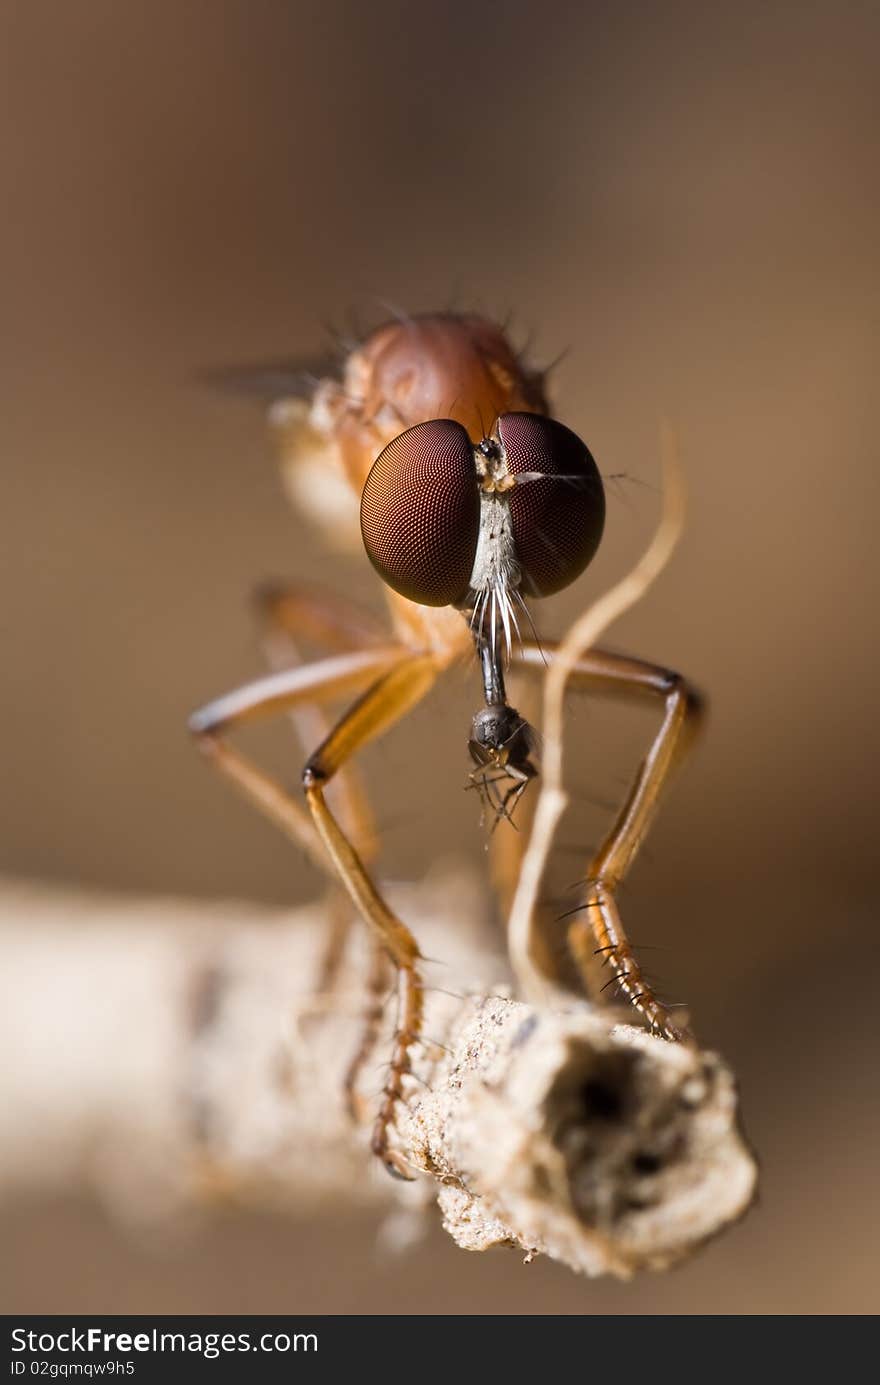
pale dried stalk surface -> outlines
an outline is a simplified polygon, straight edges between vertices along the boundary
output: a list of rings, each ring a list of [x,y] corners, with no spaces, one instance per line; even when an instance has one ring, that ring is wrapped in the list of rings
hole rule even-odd
[[[448,1231],[462,1247],[478,1250],[500,1243],[551,1256],[582,1272],[620,1274],[670,1265],[741,1214],[752,1200],[756,1168],[737,1128],[734,1081],[719,1058],[662,1042],[576,1000],[533,1007],[511,1000],[504,989],[507,972],[481,929],[484,903],[464,878],[455,873],[391,895],[417,932],[427,963],[426,1044],[417,1048],[397,1143],[417,1175],[413,1185],[394,1182],[368,1154],[368,1126],[352,1123],[341,1092],[344,1071],[358,1040],[363,1000],[363,929],[355,928],[331,994],[313,993],[329,924],[324,906],[277,912],[243,904],[96,896],[8,883],[0,892],[0,1039],[6,1059],[0,1077],[0,1193],[91,1187],[125,1217],[163,1224],[219,1197],[311,1214],[324,1205],[373,1204],[416,1214],[436,1197]],[[386,1028],[364,1070],[359,1099],[366,1115],[374,1111],[388,1049]]]

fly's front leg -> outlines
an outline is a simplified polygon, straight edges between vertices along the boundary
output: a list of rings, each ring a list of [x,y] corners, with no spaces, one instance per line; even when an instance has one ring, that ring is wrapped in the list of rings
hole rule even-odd
[[[305,766],[303,780],[307,801],[320,836],[351,898],[394,963],[398,976],[398,1008],[394,1046],[380,1110],[373,1130],[372,1149],[393,1175],[407,1178],[404,1162],[389,1144],[396,1106],[403,1096],[403,1081],[410,1068],[410,1049],[422,1031],[423,985],[418,965],[420,954],[414,936],[383,900],[359,856],[328,807],[325,796],[326,787],[338,770],[360,749],[390,728],[427,695],[439,670],[431,656],[414,656],[391,669],[347,712]]]
[[[194,713],[188,724],[201,750],[253,805],[272,821],[309,856],[315,865],[336,882],[338,877],[309,814],[279,783],[226,741],[225,732],[251,722],[281,715],[308,704],[319,704],[357,693],[407,654],[400,646],[388,645],[331,658],[270,674],[220,698]]]
[[[277,670],[299,666],[303,663],[300,641],[304,640],[323,649],[341,652],[374,648],[387,644],[387,633],[376,618],[330,592],[293,582],[265,582],[255,591],[254,600],[263,633],[263,645],[268,664]],[[349,767],[338,776],[336,802],[344,825],[365,858],[373,859],[379,849],[374,819],[365,787],[355,768]],[[289,714],[305,754],[328,735],[331,724],[322,708],[312,704],[293,707]]]
[[[387,633],[377,618],[327,590],[296,582],[270,581],[257,588],[253,598],[261,628],[263,649],[269,666],[279,671],[303,664],[301,641],[336,652],[369,649],[387,643]],[[366,786],[354,766],[348,766],[338,777],[334,787],[341,820],[363,858],[373,861],[378,853],[378,836]],[[354,914],[338,880],[333,878],[328,906],[335,923],[320,965],[316,986],[320,995],[331,991],[343,958]],[[305,755],[328,735],[332,723],[323,708],[313,704],[297,705],[288,713]],[[363,1034],[358,1047],[358,1060],[352,1064],[352,1074],[366,1059],[379,1024],[374,986],[370,984]],[[374,941],[375,955],[371,961],[371,975],[385,976],[387,964],[384,953]],[[346,1093],[352,1086],[346,1078]]]
[[[394,725],[427,694],[439,670],[432,657],[410,655],[399,646],[386,646],[272,674],[203,708],[190,719],[190,727],[203,750],[243,794],[326,869],[329,863],[397,968],[399,1003],[394,1049],[379,1116],[374,1129],[372,1147],[392,1174],[406,1178],[403,1160],[389,1148],[389,1133],[409,1063],[409,1049],[421,1031],[422,983],[418,968],[419,951],[412,933],[384,902],[350,841],[327,806],[324,790],[335,774],[358,751]],[[370,681],[371,686],[338,723],[306,765],[302,776],[311,817],[274,779],[226,742],[222,734],[235,726],[285,713],[309,700],[323,702],[364,687]]]
[[[595,956],[602,958],[618,987],[655,1031],[674,1041],[688,1037],[674,1022],[670,1011],[655,995],[636,958],[620,918],[615,897],[645,835],[665,784],[689,743],[699,723],[703,704],[695,690],[679,675],[654,664],[597,649],[584,654],[574,668],[570,683],[576,688],[632,698],[662,700],[664,707],[663,721],[639,769],[624,804],[611,829],[586,870],[586,900],[582,914],[568,928],[568,944],[587,987]],[[536,644],[524,643],[521,653],[524,664],[537,672],[544,666],[541,651]],[[553,647],[544,649],[544,657],[553,658]]]

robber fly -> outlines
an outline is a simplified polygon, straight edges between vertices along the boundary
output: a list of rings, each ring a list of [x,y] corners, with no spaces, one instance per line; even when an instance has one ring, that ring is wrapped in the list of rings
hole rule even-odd
[[[391,321],[350,349],[340,378],[319,378],[307,399],[287,397],[274,405],[272,418],[280,436],[284,476],[296,501],[335,543],[360,543],[385,586],[391,629],[381,638],[338,600],[294,588],[269,594],[273,617],[292,637],[304,632],[335,652],[316,662],[278,670],[201,708],[189,724],[202,749],[249,798],[324,867],[334,871],[398,972],[398,1011],[391,1063],[372,1137],[372,1149],[392,1173],[407,1176],[390,1137],[422,1021],[420,954],[414,935],[384,900],[344,813],[328,806],[326,788],[359,750],[385,733],[421,702],[441,674],[463,658],[476,658],[484,697],[470,730],[471,779],[498,820],[508,817],[538,770],[535,734],[507,697],[505,669],[541,675],[555,648],[532,637],[528,603],[562,590],[583,572],[600,546],[605,516],[604,487],[594,459],[578,436],[550,415],[543,376],[520,360],[500,327],[478,316],[438,314]],[[614,897],[646,831],[661,790],[700,711],[696,694],[676,672],[596,648],[580,659],[572,683],[581,689],[658,699],[664,713],[661,725],[609,834],[584,870],[585,903],[569,920],[568,947],[586,988],[596,957],[652,1030],[672,1041],[685,1037],[645,978],[622,925]],[[230,744],[225,733],[248,722],[340,699],[355,699],[307,758],[302,775],[305,805]]]

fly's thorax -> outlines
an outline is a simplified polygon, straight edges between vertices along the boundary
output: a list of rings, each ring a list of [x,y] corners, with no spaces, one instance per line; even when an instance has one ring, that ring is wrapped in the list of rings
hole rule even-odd
[[[327,400],[335,438],[352,485],[360,492],[371,466],[385,446],[403,430],[431,419],[448,417],[460,423],[476,441],[496,417],[514,409],[546,411],[542,374],[526,367],[498,326],[478,317],[451,313],[399,318],[378,328],[348,354],[342,382],[335,382],[335,394]]]

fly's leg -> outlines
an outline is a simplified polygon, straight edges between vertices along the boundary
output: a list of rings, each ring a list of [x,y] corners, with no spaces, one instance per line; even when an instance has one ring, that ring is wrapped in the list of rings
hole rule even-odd
[[[380,645],[386,642],[387,636],[381,623],[372,615],[324,590],[290,582],[265,582],[255,591],[254,598],[258,613],[272,632],[290,637],[292,641],[304,639],[337,652]]]
[[[304,663],[299,642],[304,640],[321,648],[342,653],[379,647],[387,642],[387,634],[371,615],[323,590],[294,583],[266,582],[256,590],[254,600],[263,633],[263,645],[268,664],[277,670],[299,666]],[[376,830],[365,787],[354,767],[348,767],[338,776],[336,804],[342,821],[362,856],[373,860],[378,850]],[[328,735],[330,725],[322,708],[313,704],[294,707],[289,714],[305,754]]]
[[[387,642],[387,634],[377,618],[325,590],[296,582],[265,582],[254,592],[254,602],[262,632],[262,644],[268,664],[276,670],[300,666],[304,661],[300,642],[337,652],[376,647]],[[354,766],[349,766],[337,776],[335,804],[342,822],[364,859],[373,860],[378,852],[378,837],[366,787]],[[354,916],[348,899],[334,877],[328,902],[333,925],[320,966],[316,988],[319,995],[331,991],[341,965]],[[322,707],[312,704],[295,707],[288,713],[305,755],[328,735],[331,725]],[[374,1027],[375,1000],[371,992],[364,1020],[364,1034],[357,1053],[367,1056]],[[384,971],[384,955],[375,943],[376,955],[371,968]]]
[[[360,1121],[362,1117],[357,1091],[357,1085],[364,1068],[378,1040],[387,995],[388,981],[388,959],[384,948],[374,943],[366,984],[369,1000],[364,1012],[362,1033],[359,1045],[352,1057],[346,1072],[343,1085],[349,1113],[353,1121]]]
[[[410,1049],[422,1031],[423,984],[418,965],[420,954],[413,934],[384,901],[356,852],[327,805],[324,790],[335,774],[358,750],[390,728],[425,697],[439,672],[431,656],[414,656],[389,671],[340,719],[333,731],[306,764],[302,777],[307,800],[320,835],[355,905],[376,934],[397,969],[398,1008],[394,1043],[380,1110],[373,1129],[371,1148],[393,1175],[408,1178],[402,1157],[390,1148],[390,1134],[397,1104],[403,1097],[403,1081],[410,1068]]]
[[[372,682],[307,762],[302,776],[308,806],[317,835],[347,891],[398,970],[398,1016],[390,1069],[371,1145],[391,1173],[407,1177],[401,1157],[389,1147],[390,1129],[410,1064],[409,1049],[421,1033],[422,983],[418,967],[419,949],[411,932],[382,899],[358,854],[326,803],[325,789],[336,773],[363,747],[386,732],[427,694],[439,670],[431,656],[409,655],[398,646],[361,652],[274,674],[197,712],[189,724],[204,750],[245,795],[294,840],[303,845],[305,834],[301,806],[272,778],[225,742],[220,733],[238,724],[287,712],[311,699],[324,701]]]
[[[407,655],[401,646],[388,645],[374,649],[358,651],[267,675],[213,701],[193,714],[188,725],[204,755],[263,813],[274,821],[325,875],[335,882],[338,878],[310,815],[285,789],[222,738],[222,731],[286,712],[308,704],[320,704],[359,692],[380,674]]]
[[[689,1036],[674,1023],[671,1012],[655,995],[635,956],[618,912],[616,894],[648,829],[666,782],[687,748],[701,719],[702,705],[699,695],[681,676],[658,665],[596,649],[583,655],[572,672],[571,683],[575,688],[631,698],[661,700],[664,708],[662,723],[637,773],[621,810],[586,871],[586,903],[568,929],[568,944],[586,987],[597,956],[609,970],[619,990],[642,1015],[652,1030],[671,1040],[682,1040]],[[527,642],[521,647],[524,666],[539,672],[544,663],[538,646]],[[552,659],[552,646],[543,651]]]

